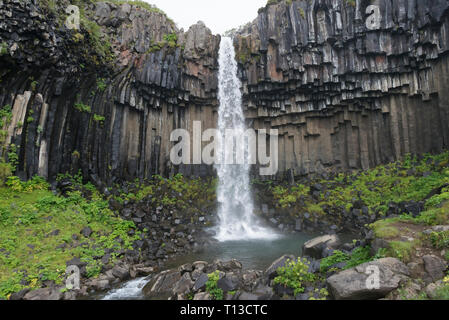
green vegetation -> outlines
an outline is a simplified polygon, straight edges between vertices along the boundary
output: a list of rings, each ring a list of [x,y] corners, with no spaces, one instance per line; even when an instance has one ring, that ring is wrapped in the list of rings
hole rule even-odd
[[[438,249],[449,249],[449,231],[444,231],[446,232],[434,232],[431,234],[430,235],[430,240],[433,246]]]
[[[149,2],[134,0],[108,0],[105,2],[113,3],[119,5],[126,3],[139,7],[148,11],[149,12],[158,13],[166,17],[167,19],[170,23],[174,24],[173,20],[169,18],[165,12],[154,5],[147,3]]]
[[[107,87],[106,80],[103,78],[98,78],[97,81],[97,90],[101,92],[103,92],[106,88]]]
[[[214,272],[209,274],[208,275],[208,280],[206,283],[206,290],[211,296],[214,300],[223,300],[223,290],[219,288],[218,287],[217,283],[220,278],[220,273],[218,270]]]
[[[352,268],[364,263],[372,261],[380,257],[380,255],[374,256],[376,257],[371,256],[370,252],[371,248],[369,246],[365,247],[359,247],[353,250],[352,254],[348,254],[338,250],[334,251],[333,255],[332,255],[321,260],[320,268],[322,272],[326,272],[330,270],[335,265],[344,262],[345,264],[344,270]]]
[[[169,50],[173,50],[178,47],[182,47],[181,46],[178,42],[178,38],[176,33],[171,33],[163,36],[163,40],[156,43],[152,43],[147,53],[150,53],[159,51],[168,46]]]
[[[350,6],[355,7],[356,5],[356,0],[345,0],[345,3]]]
[[[74,257],[78,257],[87,264],[87,277],[96,277],[103,268],[98,258],[105,254],[105,250],[113,249],[112,262],[116,261],[118,256],[115,252],[121,250],[132,249],[132,242],[140,238],[140,233],[136,232],[134,236],[129,236],[128,232],[136,228],[132,222],[122,220],[116,217],[108,207],[108,202],[104,200],[91,184],[82,185],[80,176],[72,179],[76,186],[66,197],[56,196],[48,190],[48,185],[42,178],[36,177],[27,182],[22,182],[19,178],[11,176],[6,183],[7,187],[0,187],[0,262],[0,299],[7,299],[10,294],[26,287],[34,289],[40,287],[44,281],[51,280],[58,284],[63,283],[65,272],[66,262]],[[79,234],[84,227],[90,227],[93,232],[90,238],[85,238]],[[90,194],[88,198],[83,196],[84,191]]]
[[[12,176],[13,170],[13,168],[11,164],[6,162],[5,161],[4,159],[0,159],[0,187],[3,187],[7,179],[11,176]]]
[[[99,122],[102,126],[104,122],[105,121],[105,117],[103,116],[99,116],[101,115],[94,114],[93,119],[95,122]]]
[[[80,111],[78,112],[91,113],[91,107],[82,103],[76,103],[74,106],[76,110]]]
[[[7,128],[10,124],[12,120],[12,109],[10,105],[6,105],[0,108],[0,145],[4,145],[5,142],[8,134]]]
[[[324,186],[317,199],[310,196],[310,189],[302,184],[297,184],[293,186],[279,185],[269,187],[276,204],[280,208],[288,208],[292,211],[325,214],[323,208],[331,208],[335,211],[351,210],[355,199],[360,200],[368,209],[370,214],[378,213],[383,216],[387,211],[390,203],[398,203],[406,201],[424,201],[433,190],[449,184],[449,170],[447,166],[449,158],[449,151],[435,156],[427,154],[420,160],[409,155],[403,160],[364,171],[351,174],[339,174],[329,179],[321,179],[314,181]],[[434,207],[441,204],[444,200],[449,199],[449,188],[443,188],[442,193],[434,196],[427,200],[427,208]],[[430,210],[438,211],[437,207]],[[430,218],[425,216],[420,219]]]
[[[274,283],[290,288],[294,290],[294,295],[296,295],[304,292],[306,285],[311,284],[317,280],[317,276],[315,274],[308,272],[309,268],[309,262],[305,259],[300,259],[300,258],[296,261],[292,261],[288,260],[285,265],[285,267],[278,268],[277,272],[278,276],[274,278]]]
[[[117,186],[120,195],[113,198],[120,203],[127,201],[140,201],[144,199],[148,199],[156,207],[161,205],[165,207],[172,207],[181,211],[188,215],[200,208],[210,205],[216,200],[216,179],[209,180],[195,179],[187,179],[180,173],[169,179],[164,178],[158,175],[154,176],[151,181],[145,181],[141,182],[137,180],[127,188],[127,193]]]
[[[8,54],[8,44],[5,42],[1,42],[0,45],[0,56],[2,56]]]

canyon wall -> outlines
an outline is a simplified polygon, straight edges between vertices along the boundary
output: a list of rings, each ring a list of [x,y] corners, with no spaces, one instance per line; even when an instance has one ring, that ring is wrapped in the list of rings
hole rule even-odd
[[[0,0],[0,107],[10,105],[13,117],[1,129],[1,155],[7,157],[12,145],[16,146],[19,159],[18,174],[25,179],[37,174],[53,180],[58,173],[82,171],[85,176],[97,182],[113,183],[123,179],[148,178],[155,174],[170,175],[180,172],[187,175],[200,176],[213,174],[212,168],[204,165],[174,167],[168,159],[173,144],[169,139],[172,129],[185,128],[191,133],[194,119],[201,121],[203,129],[217,127],[217,85],[219,37],[200,22],[186,31],[180,30],[163,13],[128,4],[117,4],[76,0],[86,14],[79,30],[70,30],[64,26],[65,8],[71,3],[66,0],[57,1],[56,9],[45,7],[42,0]],[[449,24],[447,11],[449,0],[379,0],[375,1],[309,0],[305,1],[283,1],[260,9],[257,19],[233,33],[243,87],[244,109],[250,128],[279,129],[279,177],[289,177],[333,170],[363,169],[397,159],[407,153],[437,152],[449,146],[448,112],[449,104]],[[379,7],[380,25],[374,27],[366,24],[373,12],[365,10],[370,4]]]
[[[257,19],[236,32],[235,43],[242,81],[247,118],[254,128],[278,128],[280,133],[279,148],[280,171],[292,176],[334,170],[364,169],[395,160],[408,153],[438,152],[448,147],[449,69],[448,51],[449,47],[449,22],[447,12],[449,1],[397,0],[357,1],[337,0],[309,0],[277,3],[260,10]],[[378,12],[378,25],[373,19]]]
[[[58,0],[58,6],[52,13],[36,1],[2,0],[0,4],[0,42],[6,49],[0,57],[0,106],[11,105],[13,118],[4,128],[3,151],[6,155],[11,144],[17,145],[19,158],[18,173],[26,179],[36,174],[53,179],[60,173],[75,173],[82,169],[83,175],[97,182],[113,183],[121,179],[150,178],[153,174],[170,175],[178,172],[198,176],[212,174],[211,168],[199,165],[173,168],[168,155],[173,145],[170,141],[170,133],[177,128],[191,129],[193,120],[202,121],[203,127],[215,127],[216,121],[217,58],[220,40],[201,21],[186,31],[180,30],[162,13],[127,4],[118,5],[98,2],[81,1],[79,5],[88,13],[86,27],[81,23],[81,30],[70,30],[62,23],[68,15],[63,11],[71,2]]]

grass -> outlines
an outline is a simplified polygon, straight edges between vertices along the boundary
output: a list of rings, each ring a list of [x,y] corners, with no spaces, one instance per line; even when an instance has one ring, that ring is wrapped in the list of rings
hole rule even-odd
[[[78,257],[87,264],[87,277],[96,277],[101,270],[102,265],[98,258],[105,254],[105,250],[132,249],[132,243],[140,237],[139,231],[133,236],[128,236],[128,231],[135,229],[134,223],[117,218],[113,212],[109,210],[107,201],[103,200],[98,192],[90,185],[84,186],[92,192],[89,199],[82,196],[80,191],[72,191],[67,198],[57,196],[48,190],[48,185],[44,180],[37,177],[28,182],[22,182],[16,177],[10,177],[6,187],[0,187],[0,299],[7,299],[10,294],[26,287],[33,289],[41,287],[43,281],[51,280],[58,284],[63,283],[67,261],[74,257]],[[90,227],[94,233],[89,239],[81,237],[80,231],[85,227]],[[72,235],[80,236],[80,241],[73,240]],[[116,259],[117,255],[113,253],[111,258]]]

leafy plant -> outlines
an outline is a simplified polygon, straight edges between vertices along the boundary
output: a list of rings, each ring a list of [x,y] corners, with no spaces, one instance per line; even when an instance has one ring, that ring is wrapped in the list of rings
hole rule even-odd
[[[316,281],[316,276],[312,273],[308,272],[309,268],[309,262],[305,259],[298,258],[298,261],[287,261],[285,267],[281,267],[277,269],[278,276],[274,278],[274,283],[293,289],[295,295],[299,294],[304,292],[306,284]]]
[[[218,270],[214,272],[209,274],[208,275],[208,280],[206,283],[206,290],[214,299],[215,300],[223,300],[223,290],[219,288],[217,284],[220,277],[220,273]]]
[[[78,110],[80,112],[91,113],[91,107],[82,103],[76,103],[74,106],[76,110]]]

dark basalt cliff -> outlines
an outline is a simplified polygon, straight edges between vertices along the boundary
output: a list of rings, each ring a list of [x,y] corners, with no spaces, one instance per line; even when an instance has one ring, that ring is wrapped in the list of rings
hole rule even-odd
[[[88,4],[83,7],[89,18],[100,31],[94,29],[87,32],[83,25],[79,31],[67,29],[60,21],[69,2],[58,1],[59,11],[50,14],[35,1],[0,1],[0,42],[6,50],[0,58],[0,105],[12,105],[13,119],[6,127],[5,147],[11,143],[19,147],[19,170],[25,178],[37,174],[52,179],[60,172],[77,172],[80,168],[84,175],[96,181],[109,183],[119,179],[147,178],[155,174],[172,175],[175,170],[170,166],[169,153],[171,148],[170,133],[176,128],[190,129],[192,120],[201,120],[206,127],[214,127],[216,122],[217,57],[220,40],[201,21],[186,32],[180,30],[162,13],[149,11],[129,4],[117,5],[105,3]],[[210,173],[207,167],[188,167],[175,169],[187,174],[202,175]]]
[[[204,24],[198,23],[185,32],[178,29],[164,14],[127,4],[118,5],[99,2],[78,1],[94,27],[69,30],[63,25],[68,1],[58,1],[54,12],[42,6],[38,0],[0,0],[0,106],[11,105],[13,118],[3,129],[1,153],[6,154],[11,144],[19,146],[19,172],[24,178],[37,174],[53,179],[57,173],[80,170],[94,181],[110,183],[120,179],[148,178],[155,174],[169,175],[179,172],[189,175],[205,175],[213,173],[208,166],[173,167],[169,160],[171,131],[176,128],[191,129],[193,120],[201,120],[203,129],[216,127],[218,54],[220,37],[213,35]],[[291,176],[331,170],[363,169],[398,158],[407,153],[437,152],[449,146],[448,110],[449,106],[449,38],[448,1],[398,0],[358,1],[334,0],[279,2],[260,10],[256,20],[236,32],[234,39],[243,87],[245,110],[249,125],[257,129],[279,128],[279,176]],[[366,26],[366,6],[375,4],[380,8],[381,26],[371,31]]]
[[[258,19],[238,31],[235,41],[244,87],[244,97],[247,117],[255,128],[279,128],[280,173],[289,171],[290,176],[335,169],[344,170],[366,168],[397,159],[407,153],[437,152],[449,145],[448,109],[449,105],[448,61],[449,39],[448,1],[399,0],[355,1],[335,0],[312,0],[308,1],[293,1],[290,5],[284,2],[260,10]],[[376,5],[380,10],[380,27],[369,30],[366,25],[372,11],[365,15],[368,5]]]

